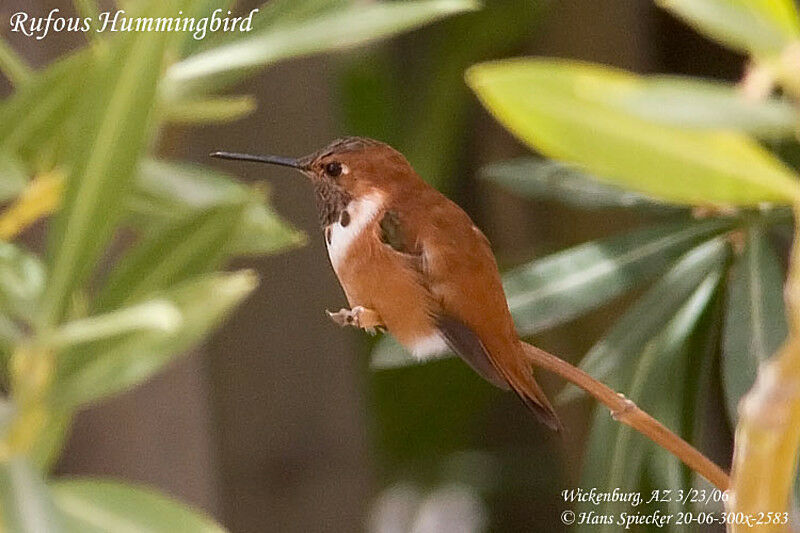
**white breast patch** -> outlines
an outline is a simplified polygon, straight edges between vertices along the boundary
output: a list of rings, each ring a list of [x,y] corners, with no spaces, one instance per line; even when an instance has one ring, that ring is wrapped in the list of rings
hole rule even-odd
[[[440,356],[448,351],[448,347],[446,343],[439,333],[433,333],[428,336],[416,339],[410,347],[413,355],[419,360],[423,360]]]
[[[339,220],[326,228],[326,244],[330,260],[334,269],[337,270],[342,261],[346,258],[351,245],[363,231],[365,227],[374,220],[383,207],[384,201],[384,195],[376,192],[350,202],[345,209],[349,216],[349,223],[344,227]]]

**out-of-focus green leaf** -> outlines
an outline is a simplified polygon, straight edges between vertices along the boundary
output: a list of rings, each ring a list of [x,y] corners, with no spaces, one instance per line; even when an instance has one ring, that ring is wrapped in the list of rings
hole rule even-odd
[[[582,165],[600,179],[670,202],[704,206],[717,204],[752,206],[762,203],[791,204],[800,199],[800,184],[791,170],[752,139],[741,134],[722,130],[690,130],[643,120],[611,103],[616,99],[640,88],[642,79],[622,71],[573,61],[526,59],[479,64],[466,73],[469,84],[496,118],[521,139],[548,156]]]
[[[723,340],[723,356],[721,366],[726,402],[730,419],[734,424],[738,418],[737,410],[740,399],[751,387],[755,381],[759,364],[770,358],[785,340],[788,332],[783,295],[783,274],[779,259],[773,250],[762,228],[753,227],[748,230],[746,245],[743,253],[733,265],[733,275],[728,287],[727,307]]]
[[[173,65],[168,72],[167,94],[179,93],[209,83],[209,79],[222,75],[271,64],[281,60],[354,46],[414,28],[457,13],[477,9],[478,5],[472,0],[414,0],[403,2],[377,2],[366,4],[348,4],[335,9],[326,9],[317,16],[298,20],[288,17],[285,22],[269,25],[264,31],[241,37],[233,42],[200,52]]]
[[[646,345],[639,347],[640,357],[629,367],[620,370],[626,396],[648,412],[663,415],[658,419],[680,434],[682,405],[674,399],[682,397],[681,390],[684,384],[686,350],[687,342],[716,289],[720,276],[718,272],[712,272],[700,285],[667,323]],[[665,466],[669,469],[658,474],[675,474],[675,463],[667,456],[659,456],[659,465],[653,465],[651,443],[628,427],[613,420],[603,406],[597,406],[582,473],[581,487],[596,487],[602,491],[639,491],[644,469]],[[602,502],[600,508],[587,505],[578,508],[583,511],[591,510],[604,515],[630,510],[630,502]],[[586,525],[578,531],[617,531],[618,524]],[[683,485],[680,475],[680,463],[677,467],[678,478],[665,487],[675,490]],[[645,460],[648,447],[652,456]]]
[[[281,218],[267,205],[260,202],[253,203],[246,207],[240,221],[229,242],[226,243],[224,249],[227,254],[235,256],[261,256],[304,245],[307,241],[306,235],[295,229]]]
[[[18,161],[7,154],[0,152],[0,203],[8,201],[16,197],[23,191],[29,180],[27,174],[22,166]]]
[[[63,519],[53,502],[48,489],[38,473],[22,458],[15,457],[0,463],[0,525],[3,532],[16,533],[59,533],[63,531]]]
[[[658,76],[646,80],[640,87],[625,94],[614,96],[610,101],[627,111],[644,119],[671,125],[694,128],[739,130],[763,137],[773,137],[792,136],[800,127],[800,110],[787,100],[775,98],[760,100],[749,99],[734,85],[720,82],[683,77]]]
[[[56,134],[62,129],[69,114],[79,100],[78,93],[81,89],[85,89],[85,74],[93,57],[85,50],[57,60],[20,87],[6,100],[0,103],[0,124],[5,125],[0,130],[0,151],[20,157],[24,155],[26,163],[36,163],[50,147]]]
[[[224,529],[213,521],[210,517],[175,500],[146,487],[135,486],[107,480],[74,478],[51,483],[51,489],[55,503],[64,518],[66,531],[73,533],[224,533]]]
[[[568,321],[637,286],[669,268],[671,264],[694,245],[730,227],[729,222],[722,220],[710,220],[700,223],[671,223],[577,246],[514,270],[504,275],[504,286],[513,315],[521,333],[528,335]],[[716,246],[710,248],[704,245],[703,254],[711,255]],[[706,255],[700,255],[688,263],[693,265]]]
[[[699,31],[741,52],[753,54],[757,56],[767,56],[779,54],[787,44],[800,38],[800,18],[793,0],[658,0],[658,4],[686,21]]]
[[[179,124],[196,124],[230,122],[240,119],[252,113],[257,108],[257,103],[254,97],[250,95],[241,95],[239,96],[223,96],[192,99],[184,101],[171,102],[164,109],[164,119],[169,122]]]
[[[144,160],[136,177],[134,188],[128,202],[127,210],[137,217],[155,217],[162,221],[165,217],[172,217],[175,221],[199,209],[204,209],[226,205],[244,203],[253,194],[248,188],[236,181],[229,175],[208,167],[190,164],[151,160]]]
[[[64,324],[47,336],[47,340],[49,347],[60,348],[96,341],[131,333],[152,330],[169,333],[174,331],[180,326],[182,319],[180,311],[170,302],[162,299],[156,299],[101,314],[75,320]]]
[[[538,199],[551,200],[584,209],[627,208],[643,208],[656,211],[675,212],[671,205],[665,204],[641,194],[599,181],[576,166],[556,161],[533,158],[520,158],[518,159],[491,164],[482,169],[483,176],[517,194]]]
[[[162,224],[166,221],[184,219],[198,210],[238,203],[246,203],[239,222],[230,239],[225,245],[225,253],[229,255],[262,255],[301,245],[306,242],[306,236],[286,222],[264,203],[263,194],[238,182],[228,175],[206,167],[157,161],[148,161],[143,164],[127,209],[132,215],[131,221],[141,226],[142,222]]]
[[[226,246],[234,232],[242,215],[243,205],[232,204],[212,209],[199,211],[182,220],[159,229],[136,245],[121,259],[109,276],[97,298],[96,308],[101,311],[107,311],[200,274],[207,272],[218,266],[224,256]]]
[[[89,88],[83,96],[83,125],[78,135],[74,136],[74,151],[76,155],[69,176],[61,210],[55,218],[49,236],[50,273],[42,315],[43,324],[51,325],[62,321],[73,293],[88,276],[106,245],[122,213],[120,205],[130,187],[140,155],[145,147],[149,131],[149,118],[155,102],[156,88],[162,67],[167,32],[128,34],[106,58],[104,62],[89,71]],[[174,16],[175,2],[150,0],[147,13],[156,16]]]
[[[0,313],[16,319],[30,320],[37,305],[46,280],[45,270],[42,264],[36,256],[11,243],[0,242]]]
[[[11,403],[10,399],[4,398],[0,398],[0,436],[4,436],[16,411],[15,406]]]
[[[288,26],[315,19],[334,11],[344,9],[354,4],[354,0],[272,0],[262,6],[260,11],[254,20],[254,29],[263,32],[283,26]]]
[[[718,281],[729,254],[728,246],[722,237],[717,237],[689,251],[617,321],[607,335],[592,347],[578,366],[599,380],[603,381],[613,388],[620,390],[620,369],[627,368],[634,364],[635,358],[642,348],[684,304],[688,298],[704,280],[714,279]],[[563,402],[573,399],[583,392],[569,384],[561,393],[557,401]]]
[[[234,273],[210,275],[186,282],[155,296],[169,302],[180,310],[182,318],[179,328],[172,332],[158,331],[138,332],[126,335],[112,341],[103,341],[82,346],[80,350],[72,350],[61,354],[58,360],[57,376],[54,382],[53,398],[58,398],[61,407],[77,406],[123,390],[144,380],[160,369],[175,356],[186,351],[208,334],[231,310],[255,288],[257,280],[254,274],[248,270]]]
[[[710,220],[702,222],[675,222],[635,231],[603,240],[583,244],[551,255],[510,271],[503,276],[505,290],[510,308],[519,332],[523,335],[530,335],[568,321],[641,284],[669,268],[671,264],[693,246],[706,239],[729,228],[731,223],[723,220]],[[397,343],[381,340],[374,349],[371,363],[374,368],[386,368],[416,363],[417,359],[403,350]]]
[[[41,472],[48,472],[57,460],[66,440],[69,435],[69,431],[74,412],[54,406],[50,406],[46,419],[42,428],[39,432],[35,441],[28,452],[28,460]]]

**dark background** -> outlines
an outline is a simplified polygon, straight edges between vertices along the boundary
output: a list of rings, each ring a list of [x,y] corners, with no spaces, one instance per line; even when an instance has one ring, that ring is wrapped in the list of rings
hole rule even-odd
[[[220,166],[249,181],[267,179],[275,207],[286,218],[309,233],[310,244],[300,250],[234,265],[258,269],[262,286],[205,345],[141,387],[80,414],[56,472],[113,476],[153,485],[209,511],[234,532],[350,532],[368,528],[378,502],[412,502],[447,487],[471,487],[490,531],[560,530],[561,490],[577,484],[589,402],[560,407],[568,432],[557,437],[538,425],[512,396],[489,388],[458,361],[442,361],[408,369],[374,372],[368,366],[369,339],[357,332],[338,329],[323,315],[324,308],[337,309],[346,302],[330,268],[316,221],[310,186],[290,172],[236,164]],[[260,104],[254,115],[230,125],[166,130],[160,147],[163,156],[209,163],[206,154],[213,149],[303,155],[344,134],[370,134],[394,143],[393,127],[383,109],[412,110],[442,70],[418,58],[435,57],[438,49],[458,50],[474,38],[453,20],[353,53],[294,61],[265,71],[236,91],[255,94]],[[448,125],[448,140],[416,136],[430,133],[424,112],[413,117],[398,145],[447,151],[439,164],[409,156],[418,167],[439,169],[434,179],[471,214],[493,243],[501,265],[509,266],[634,224],[632,218],[575,211],[551,204],[524,201],[476,178],[482,164],[528,152],[488,116],[461,84],[456,95],[464,101]],[[531,3],[524,26],[507,42],[473,59],[533,54],[585,59],[642,72],[672,72],[736,79],[742,72],[742,60],[704,40],[647,1],[634,0],[568,0]],[[625,305],[626,299],[540,337],[535,342],[573,361],[579,358]],[[53,35],[40,42],[11,35],[9,40],[33,64],[43,64],[81,41],[77,35]],[[1,19],[18,10],[45,13],[55,6],[69,14],[72,3],[37,0],[2,0]],[[390,90],[359,93],[386,64],[391,65]],[[554,393],[561,384],[542,375],[543,387]],[[459,531],[456,521],[434,531]],[[513,3],[485,0],[489,8]]]

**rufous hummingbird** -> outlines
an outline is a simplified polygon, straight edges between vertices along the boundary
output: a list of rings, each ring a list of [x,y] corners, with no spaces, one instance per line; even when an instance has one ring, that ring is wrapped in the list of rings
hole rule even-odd
[[[360,137],[348,137],[336,140],[320,150],[301,158],[221,152],[212,153],[212,157],[259,162],[290,167],[299,170],[311,180],[330,261],[351,307],[329,314],[337,323],[367,329],[384,328],[415,356],[422,358],[451,349],[488,381],[501,388],[514,390],[526,405],[550,428],[558,430],[561,424],[549,401],[536,381],[523,354],[528,345],[519,339],[506,300],[497,266],[488,240],[462,209],[420,178],[402,154],[382,142]]]

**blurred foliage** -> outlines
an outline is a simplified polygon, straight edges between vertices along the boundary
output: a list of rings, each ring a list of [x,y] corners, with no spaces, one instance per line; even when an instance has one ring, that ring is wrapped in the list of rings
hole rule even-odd
[[[206,167],[153,159],[161,130],[169,123],[186,125],[235,120],[255,109],[253,97],[218,93],[262,68],[286,59],[349,47],[381,38],[477,7],[471,0],[423,0],[361,4],[354,0],[275,0],[260,9],[251,32],[235,32],[198,42],[188,33],[87,33],[90,43],[35,71],[6,43],[0,39],[0,69],[15,88],[0,104],[0,202],[8,204],[0,215],[0,374],[6,394],[0,404],[0,522],[2,531],[74,531],[78,532],[161,531],[222,531],[221,527],[193,510],[149,490],[108,481],[88,479],[47,480],[47,472],[64,443],[72,416],[82,407],[139,384],[201,340],[258,284],[251,271],[218,271],[233,256],[274,253],[302,244],[305,237],[279,218],[266,202],[264,191],[239,184],[229,176]],[[223,0],[141,0],[124,4],[129,16],[174,17],[179,11],[201,18],[231,3]],[[43,255],[17,240],[27,227],[51,213]],[[75,0],[76,11],[87,17],[99,12],[94,0]],[[121,241],[128,243],[121,255],[110,248]]]
[[[793,233],[791,206],[800,200],[797,153],[800,110],[798,47],[800,43],[800,19],[793,0],[665,0],[658,3],[714,39],[750,55],[752,63],[740,84],[669,76],[641,76],[604,66],[560,59],[529,58],[482,63],[468,68],[465,80],[491,114],[523,142],[550,159],[526,158],[486,166],[481,176],[521,196],[593,211],[636,210],[655,224],[558,252],[507,272],[502,279],[519,332],[528,335],[561,325],[636,288],[640,294],[581,361],[581,368],[619,390],[699,449],[707,449],[708,406],[719,405],[733,428],[738,422],[737,406],[754,384],[760,363],[770,358],[787,338],[783,259],[787,255],[787,242],[774,236]],[[596,409],[584,458],[581,486],[602,491],[705,488],[709,486],[668,453]],[[393,341],[382,339],[373,352],[372,365],[381,368],[411,365],[417,362]],[[660,503],[662,512],[722,510],[720,503],[686,507]],[[578,504],[576,511],[614,512],[626,509],[610,502],[602,508]],[[796,442],[783,447],[782,465],[796,465]],[[563,402],[580,397],[581,391],[568,386],[558,398]],[[619,527],[587,524],[577,529],[617,531]],[[695,531],[697,527],[672,524],[663,529]],[[788,502],[780,502],[764,511],[780,511]]]

